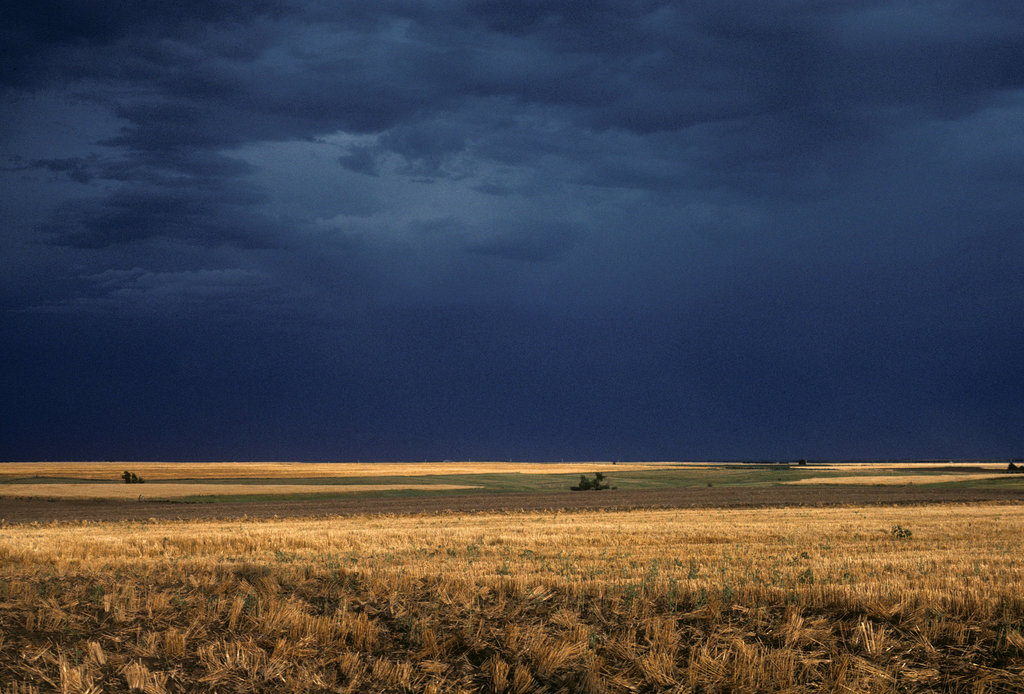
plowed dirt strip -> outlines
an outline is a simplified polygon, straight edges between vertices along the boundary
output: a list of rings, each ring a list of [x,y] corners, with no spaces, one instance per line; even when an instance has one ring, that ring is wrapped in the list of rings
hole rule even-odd
[[[7,484],[0,486],[0,497],[22,497],[76,499],[103,499],[128,500],[149,498],[158,500],[197,496],[317,494],[349,493],[410,490],[425,491],[448,491],[478,488],[470,485],[444,484],[242,484],[163,483],[158,482],[143,486],[108,483],[58,483],[36,484]]]
[[[829,486],[825,487],[743,487],[662,489],[658,490],[620,490],[593,492],[475,494],[432,494],[428,496],[385,498],[366,497],[292,501],[196,504],[160,502],[128,502],[77,500],[48,500],[0,498],[0,521],[11,523],[70,521],[199,519],[228,518],[310,517],[314,516],[567,509],[704,508],[730,508],[792,506],[838,506],[854,504],[887,505],[1006,501],[1024,503],[1024,493],[1015,490],[900,487]]]

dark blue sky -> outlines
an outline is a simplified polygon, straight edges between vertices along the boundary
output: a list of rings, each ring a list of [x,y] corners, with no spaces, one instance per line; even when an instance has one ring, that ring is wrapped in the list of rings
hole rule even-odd
[[[0,25],[0,459],[682,459],[1011,456],[1024,454],[1024,5],[1015,0],[929,2],[813,1],[681,3],[202,1],[109,3],[17,2]]]

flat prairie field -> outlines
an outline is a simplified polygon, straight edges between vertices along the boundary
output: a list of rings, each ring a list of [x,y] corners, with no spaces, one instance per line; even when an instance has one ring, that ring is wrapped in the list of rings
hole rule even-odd
[[[86,511],[73,503],[79,500],[145,503],[160,517],[154,503],[170,500],[183,505],[249,503],[257,516],[273,501],[313,502],[356,497],[365,499],[371,511],[373,499],[442,497],[451,500],[453,509],[464,503],[467,496],[489,497],[495,509],[505,506],[496,497],[503,494],[564,495],[584,477],[604,475],[604,505],[643,506],[643,492],[659,493],[707,488],[761,488],[808,487],[804,500],[811,503],[830,496],[825,487],[885,487],[946,489],[945,500],[974,500],[984,498],[1024,499],[1024,474],[1010,474],[1005,466],[989,463],[924,464],[904,463],[812,464],[774,464],[655,462],[617,462],[528,463],[484,462],[402,463],[268,463],[80,462],[0,463],[0,501],[0,519],[25,518],[29,512],[11,502],[24,499],[48,500],[65,503],[64,507],[43,509],[38,519],[94,518],[95,506]],[[125,484],[121,478],[126,471],[143,479],[144,484]],[[927,496],[915,491],[906,495],[908,502]],[[556,501],[555,507],[577,505],[579,501]],[[111,512],[110,518],[125,517],[125,509]],[[521,507],[536,508],[534,498]],[[956,490],[971,491],[958,497]]]
[[[408,514],[289,519],[8,524],[0,532],[0,692],[517,692],[1021,692],[1024,680],[1024,504],[986,503],[925,506]]]

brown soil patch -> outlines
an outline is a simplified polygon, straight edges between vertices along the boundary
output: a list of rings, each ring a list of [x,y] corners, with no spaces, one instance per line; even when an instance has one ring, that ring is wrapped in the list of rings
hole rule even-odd
[[[315,494],[356,493],[399,490],[446,491],[480,488],[474,485],[441,484],[220,484],[155,482],[144,486],[109,483],[64,483],[6,484],[0,487],[0,496],[9,497],[60,499],[103,499],[129,501],[147,498],[157,500],[201,496]]]
[[[394,514],[490,511],[664,508],[733,508],[795,506],[894,505],[1007,501],[1024,503],[1024,494],[1020,490],[849,486],[808,487],[777,486],[773,487],[705,487],[647,490],[616,490],[589,492],[466,494],[444,494],[399,498],[362,497],[288,501],[187,504],[169,502],[90,500],[51,500],[0,498],[0,520],[9,523],[68,521],[149,520],[236,518],[303,517],[339,515]]]

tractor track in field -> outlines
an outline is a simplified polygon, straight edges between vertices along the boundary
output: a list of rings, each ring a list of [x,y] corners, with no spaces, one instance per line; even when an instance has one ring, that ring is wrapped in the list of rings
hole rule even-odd
[[[982,489],[828,485],[819,487],[701,487],[587,492],[446,494],[442,493],[402,497],[377,497],[367,496],[296,500],[195,503],[147,501],[80,500],[0,497],[0,522],[11,524],[87,521],[199,520],[204,519],[346,516],[394,514],[534,511],[541,510],[622,510],[648,508],[732,508],[867,505],[911,505],[945,503],[1024,502],[1024,492],[1008,489]]]

